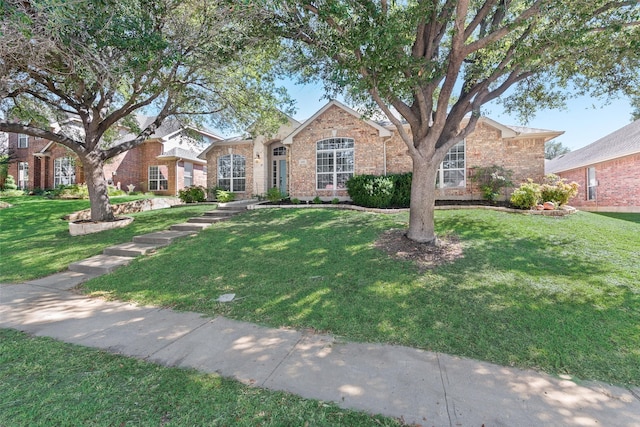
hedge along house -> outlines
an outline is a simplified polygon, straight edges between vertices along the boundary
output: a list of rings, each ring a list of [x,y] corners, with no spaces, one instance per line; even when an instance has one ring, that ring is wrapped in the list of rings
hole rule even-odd
[[[161,195],[176,195],[180,189],[192,185],[207,185],[207,171],[206,162],[198,158],[198,154],[204,147],[221,138],[211,132],[183,126],[178,121],[168,119],[144,143],[107,161],[104,168],[105,177],[109,184],[126,191],[131,188],[135,191],[151,192]],[[60,185],[78,184],[84,182],[83,170],[74,153],[66,147],[47,140],[19,134],[9,134],[9,148],[16,160],[10,164],[8,173],[15,177],[19,188],[25,190],[54,188]],[[114,143],[132,137],[128,129],[120,128],[118,138]],[[136,116],[141,130],[154,118],[145,116]],[[74,128],[74,118],[62,125]],[[74,131],[81,131],[78,127]]]
[[[557,175],[569,181],[576,181],[580,186],[580,192],[568,202],[573,206],[588,211],[619,212],[640,212],[640,119],[582,148],[557,157],[549,161],[546,166],[546,171]]]
[[[351,176],[367,174],[380,175],[412,171],[412,161],[403,142],[393,125],[366,120],[357,112],[335,100],[328,103],[303,124],[291,118],[272,137],[233,138],[215,142],[199,155],[206,160],[209,167],[208,186],[221,188],[236,193],[238,198],[249,198],[266,193],[269,188],[276,187],[293,198],[308,200],[318,197],[324,200],[348,199],[345,183]],[[481,199],[482,193],[468,179],[474,167],[498,165],[513,171],[514,182],[524,181],[528,178],[539,180],[544,176],[544,143],[564,133],[555,131],[505,126],[487,118],[480,118],[474,133],[451,149],[441,167],[435,184],[438,199]]]

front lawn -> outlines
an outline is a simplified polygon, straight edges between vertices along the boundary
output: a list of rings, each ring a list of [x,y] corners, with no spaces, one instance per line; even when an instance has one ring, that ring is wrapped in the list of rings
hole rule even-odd
[[[46,338],[34,338],[12,330],[0,330],[0,425],[5,426],[237,426],[373,426],[400,426],[398,420],[341,409],[334,404],[300,398],[284,392],[274,392],[246,386],[232,380],[190,370],[163,367],[142,361],[59,342]]]
[[[408,214],[386,215],[330,210],[270,210],[251,211],[200,233],[196,238],[181,241],[149,257],[136,259],[131,265],[86,283],[86,291],[98,295],[249,321],[276,327],[312,328],[351,340],[394,343],[552,373],[572,375],[580,379],[601,380],[623,385],[640,385],[640,224],[633,216],[612,218],[583,212],[562,219],[479,210],[437,211],[436,224],[439,234],[456,234],[464,245],[464,258],[422,274],[411,262],[394,260],[373,246],[385,229],[407,227]],[[236,293],[236,302],[222,304],[215,300],[225,293]]]
[[[89,208],[89,200],[51,200],[43,197],[31,196],[2,198],[14,206],[0,210],[0,283],[17,283],[52,274],[66,269],[70,263],[102,253],[105,247],[130,241],[134,236],[164,229],[214,208],[210,205],[190,205],[167,209],[144,212],[131,215],[136,218],[132,224],[124,228],[106,231],[95,234],[73,237],[69,235],[68,222],[61,219],[64,215]],[[112,203],[122,203],[143,197],[112,197]]]

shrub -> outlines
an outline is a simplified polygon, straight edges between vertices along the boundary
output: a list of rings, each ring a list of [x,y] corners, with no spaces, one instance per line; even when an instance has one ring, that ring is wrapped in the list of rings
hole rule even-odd
[[[312,201],[313,204],[322,204],[322,201],[319,196],[316,196]]]
[[[235,200],[235,194],[226,190],[218,189],[216,191],[216,198],[218,202],[225,203],[230,202],[234,200]]]
[[[13,190],[17,190],[17,186],[15,180],[13,176],[9,174],[6,178],[5,181],[4,185],[4,189],[9,191]]]
[[[285,195],[281,192],[279,188],[275,187],[271,187],[273,188],[269,188],[266,194],[266,199],[272,203],[276,203],[284,199]]]
[[[410,201],[411,181],[411,173],[397,174],[383,176],[367,175],[358,175],[353,177],[346,182],[348,193],[354,203],[361,206],[378,208],[397,207],[404,207],[409,206]]]
[[[393,179],[394,189],[393,196],[391,202],[391,207],[397,207],[402,208],[410,206],[412,176],[411,171],[407,173],[399,174],[388,175]]]
[[[502,189],[514,186],[511,180],[513,172],[500,166],[494,165],[487,167],[477,167],[473,168],[473,173],[470,179],[473,183],[477,184],[481,191],[485,200],[496,201],[500,194]]]
[[[332,204],[339,204],[340,202],[341,201],[337,198],[333,198],[331,201]]]
[[[192,186],[181,189],[178,193],[178,196],[182,202],[187,203],[191,203],[204,202],[206,199],[206,189],[201,186]]]
[[[541,198],[541,194],[540,185],[529,179],[527,183],[522,183],[519,188],[512,193],[510,201],[516,207],[522,209],[530,209],[537,205]]]
[[[576,182],[567,183],[565,179],[559,177],[553,174],[546,175],[543,183],[540,188],[542,202],[552,202],[559,206],[566,204],[573,197],[577,195],[579,186]]]
[[[291,203],[295,205],[297,205],[301,203],[300,199],[296,198],[292,198],[294,199],[291,199]]]
[[[108,186],[108,195],[111,196],[122,196],[128,194],[123,190],[116,188],[118,187],[113,186]]]
[[[86,184],[78,184],[64,185],[60,184],[53,190],[52,194],[54,198],[67,199],[89,199],[89,193],[88,188]]]

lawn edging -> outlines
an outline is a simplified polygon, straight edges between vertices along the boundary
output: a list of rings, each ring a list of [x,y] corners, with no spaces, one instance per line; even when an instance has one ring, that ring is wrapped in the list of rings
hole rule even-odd
[[[143,199],[112,205],[113,212],[116,216],[152,210],[168,208],[178,205],[184,204],[178,197],[159,197],[157,198]],[[91,209],[86,209],[64,216],[62,219],[72,222],[91,220]]]
[[[410,208],[391,208],[387,209],[381,208],[369,208],[355,205],[345,204],[309,204],[271,205],[264,201],[248,205],[247,209],[251,210],[260,209],[278,208],[289,209],[298,209],[307,208],[316,209],[320,208],[333,209],[351,210],[376,213],[391,214],[409,212]],[[559,209],[553,210],[522,210],[497,206],[473,205],[445,205],[443,206],[435,206],[436,210],[482,209],[498,211],[511,213],[550,216],[558,217],[559,216],[564,216],[576,213],[578,210],[570,206],[565,206]]]

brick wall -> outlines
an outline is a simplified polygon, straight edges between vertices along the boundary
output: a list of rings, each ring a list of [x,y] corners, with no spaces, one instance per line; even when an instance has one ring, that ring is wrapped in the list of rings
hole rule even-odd
[[[235,192],[237,199],[250,199],[253,195],[253,167],[254,163],[253,158],[253,146],[250,142],[245,144],[234,144],[220,145],[216,144],[206,155],[208,168],[207,181],[207,188],[213,188],[217,186],[218,166],[218,157],[230,154],[245,156],[245,182],[246,188],[244,192]]]
[[[316,189],[316,142],[323,139],[337,137],[354,138],[354,162],[355,174],[382,174],[384,170],[383,148],[383,140],[376,129],[336,106],[332,106],[293,138],[290,148],[291,155],[290,168],[290,196],[300,198],[312,198],[316,196],[327,199],[335,197],[348,197],[346,190],[336,190]]]
[[[570,205],[587,211],[634,212],[640,212],[640,153],[596,164],[590,166],[595,167],[598,184],[596,191],[596,200],[587,200],[587,167],[572,170],[558,173],[558,175],[570,182],[575,180],[580,186],[578,195],[569,201]]]
[[[49,143],[49,141],[41,138],[29,137],[27,148],[17,148],[18,140],[18,134],[10,133],[8,137],[9,148],[13,153],[15,161],[10,164],[8,170],[8,174],[13,176],[18,184],[19,162],[26,162],[29,164],[27,189],[39,188],[44,189],[50,189],[54,187],[54,161],[58,158],[68,157],[75,158],[75,154],[66,147],[56,144],[51,145],[43,156],[36,157],[35,154],[43,150]],[[76,182],[81,184],[84,180],[84,175],[81,163],[76,162]]]

